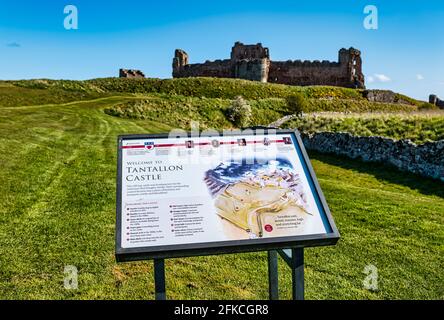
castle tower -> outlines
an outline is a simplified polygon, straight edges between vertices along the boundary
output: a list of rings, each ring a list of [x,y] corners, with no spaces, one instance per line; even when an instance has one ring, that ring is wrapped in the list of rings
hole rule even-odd
[[[261,43],[258,43],[254,45],[245,45],[240,42],[236,42],[231,51],[231,61],[233,68],[233,77],[243,79],[263,82],[267,82],[268,78],[270,61],[268,48],[263,47]]]
[[[177,77],[179,76],[181,71],[185,66],[189,64],[188,55],[185,51],[180,49],[176,49],[175,52],[175,56],[174,56],[172,65],[173,69],[173,77]]]
[[[340,64],[346,71],[347,81],[351,81],[349,87],[354,88],[365,88],[364,81],[364,76],[362,72],[362,65],[361,52],[351,46],[349,49],[342,48],[339,52],[339,57],[338,59]]]
[[[254,45],[245,45],[240,42],[236,42],[232,48],[231,53],[231,59],[232,61],[245,59],[249,60],[256,59],[269,59],[269,49],[265,47],[264,48],[260,42]]]

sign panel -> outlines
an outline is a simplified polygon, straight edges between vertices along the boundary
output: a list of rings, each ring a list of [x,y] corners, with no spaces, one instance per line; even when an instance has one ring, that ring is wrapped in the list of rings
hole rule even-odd
[[[291,131],[251,131],[247,133],[233,133],[221,135],[202,135],[195,137],[190,134],[178,137],[170,137],[166,135],[133,135],[119,136],[118,143],[116,257],[120,261],[260,250],[291,247],[335,244],[339,236],[308,159],[298,133]]]

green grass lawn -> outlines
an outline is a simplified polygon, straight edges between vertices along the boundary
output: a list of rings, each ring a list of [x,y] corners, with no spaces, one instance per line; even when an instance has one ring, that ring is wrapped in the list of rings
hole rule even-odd
[[[117,134],[169,131],[169,127],[156,121],[120,118],[105,114],[103,109],[133,99],[133,96],[119,96],[75,103],[22,107],[0,107],[0,299],[150,299],[154,297],[153,269],[152,262],[142,262],[117,264],[114,259],[116,145]],[[391,168],[312,153],[312,163],[341,234],[341,239],[336,247],[312,248],[306,250],[306,299],[444,299],[444,189],[442,183],[399,172]],[[168,298],[197,299],[267,299],[267,268],[266,253],[255,253],[174,259],[166,261]],[[374,264],[379,271],[379,290],[369,291],[363,287],[364,266]],[[79,272],[79,290],[65,290],[63,284],[65,265],[75,265]],[[291,298],[290,271],[280,260],[281,298]]]

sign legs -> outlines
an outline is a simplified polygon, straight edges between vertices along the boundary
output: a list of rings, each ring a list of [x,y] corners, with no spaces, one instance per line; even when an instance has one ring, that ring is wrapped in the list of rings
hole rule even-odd
[[[270,300],[278,299],[278,273],[277,269],[278,261],[276,252],[278,253],[290,268],[292,275],[292,300],[304,300],[304,248],[295,248],[293,249],[281,249],[268,251],[269,284],[269,296]]]
[[[154,267],[155,289],[155,299],[158,300],[166,300],[166,296],[165,275],[165,268],[164,259],[154,259]]]
[[[279,298],[278,287],[278,254],[276,250],[271,250],[269,251],[268,252],[268,269],[269,291],[269,299],[272,300],[278,300]]]
[[[291,249],[291,260],[292,282],[292,296],[293,300],[304,300],[304,252],[302,247],[297,249]]]
[[[268,250],[268,271],[269,293],[269,300],[279,300],[278,283],[278,252],[291,269],[292,277],[292,300],[304,300],[304,248],[297,248],[295,249],[290,249]],[[165,269],[165,259],[154,259],[155,296],[155,300],[166,300]]]

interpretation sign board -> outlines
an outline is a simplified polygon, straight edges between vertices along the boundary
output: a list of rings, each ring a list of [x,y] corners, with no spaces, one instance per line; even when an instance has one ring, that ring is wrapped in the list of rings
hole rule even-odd
[[[124,135],[118,137],[117,212],[116,227],[116,259],[120,261],[265,250],[284,248],[334,244],[340,238],[311,166],[298,132],[278,130],[247,130],[221,134],[195,135],[186,132],[181,135]]]

